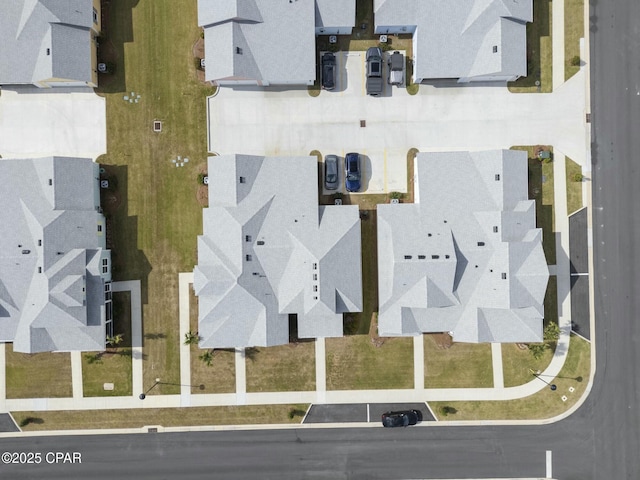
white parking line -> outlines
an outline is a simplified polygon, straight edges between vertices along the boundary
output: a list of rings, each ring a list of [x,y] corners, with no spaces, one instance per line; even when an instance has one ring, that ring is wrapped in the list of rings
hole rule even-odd
[[[371,405],[367,404],[367,422],[370,422],[370,406]]]
[[[546,452],[546,478],[552,478],[552,451],[548,450]]]

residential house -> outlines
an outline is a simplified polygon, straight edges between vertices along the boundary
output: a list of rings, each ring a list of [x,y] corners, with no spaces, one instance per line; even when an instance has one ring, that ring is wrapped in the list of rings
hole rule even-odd
[[[97,40],[101,27],[100,0],[0,0],[0,85],[33,85],[43,88],[78,86],[96,87],[98,82],[97,63]]]
[[[355,0],[284,0],[276,2],[272,0],[198,0],[198,24],[204,28],[205,42],[205,79],[222,86],[245,85],[313,85],[316,78],[316,64],[315,35],[325,35],[350,34],[355,21]]]
[[[526,22],[533,22],[533,0],[458,0],[452,1],[430,0],[374,0],[375,34],[411,34],[413,38],[413,82],[418,83],[428,79],[456,79],[460,82],[485,81],[511,81],[527,74]]]
[[[343,313],[362,311],[361,232],[358,206],[318,206],[318,170],[316,157],[270,157],[239,155],[209,157],[208,164],[209,207],[203,213],[203,235],[198,237],[198,263],[194,270],[194,289],[198,298],[200,347],[205,348],[223,348],[279,345],[289,342],[289,314],[297,315],[297,334],[299,338],[336,337],[343,335]]]
[[[106,334],[112,334],[111,275],[110,251],[106,249],[105,219],[100,210],[99,166],[88,159],[56,157],[34,159],[0,160],[0,238],[0,342],[13,342],[13,350],[26,353],[53,351],[104,351]]]
[[[542,246],[542,230],[536,227],[535,201],[528,199],[527,153],[522,151],[501,150],[476,152],[419,153],[416,159],[415,204],[378,204],[378,233],[379,334],[383,336],[419,335],[423,332],[451,332],[456,342],[537,342],[542,340],[545,295],[549,273]]]

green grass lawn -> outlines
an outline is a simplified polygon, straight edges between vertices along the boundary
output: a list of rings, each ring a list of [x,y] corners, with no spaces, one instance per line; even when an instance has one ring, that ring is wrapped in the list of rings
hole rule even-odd
[[[548,265],[554,265],[556,261],[555,222],[554,199],[554,179],[553,162],[545,163],[537,159],[535,153],[536,146],[515,146],[511,149],[528,151],[529,198],[535,200],[536,204],[536,219],[537,227],[543,229],[543,246]],[[545,149],[550,149],[550,147],[545,147]]]
[[[565,24],[565,79],[568,79],[579,71],[579,66],[572,65],[572,58],[580,56],[580,48],[579,41],[584,35],[584,0],[564,0],[565,4],[565,10],[564,14]]]
[[[190,345],[190,356],[192,393],[202,393],[206,394],[215,393],[234,393],[236,388],[235,381],[235,353],[234,349],[228,349],[222,350],[218,349],[213,351],[213,360],[211,365],[207,365],[198,357],[207,349],[202,349],[195,345]],[[198,332],[198,321],[197,298],[192,288],[189,288],[190,302],[190,328],[192,332]],[[202,384],[204,388],[200,388]]]
[[[120,200],[117,210],[110,215],[110,234],[113,239],[113,269],[115,280],[142,279],[145,384],[150,384],[157,376],[167,383],[179,384],[178,273],[191,270],[196,262],[196,238],[202,229],[201,208],[196,199],[198,166],[204,163],[207,155],[206,96],[214,91],[197,80],[191,46],[200,38],[200,30],[197,26],[196,2],[189,0],[159,1],[113,0],[108,8],[108,17],[102,51],[109,52],[115,64],[115,74],[108,77],[102,75],[100,92],[106,97],[107,119],[107,154],[97,160],[101,163],[114,166]],[[151,393],[179,393],[179,386],[162,384]],[[140,103],[123,102],[123,96],[131,91],[141,95]],[[190,162],[179,169],[170,161],[178,155],[189,158]],[[151,122],[156,119],[163,121],[162,133],[153,133]]]
[[[298,391],[309,391],[315,389],[315,343],[309,340],[285,345],[265,348],[258,348],[246,349],[246,384],[247,392]]]
[[[553,349],[547,349],[541,358],[535,359],[528,348],[521,349],[515,344],[502,344],[503,373],[504,383],[505,387],[518,386],[534,380],[530,370],[536,371],[544,371],[551,361],[553,354]]]
[[[558,415],[572,407],[585,392],[590,374],[590,343],[575,335],[572,335],[568,354],[564,366],[556,378],[544,378],[544,380],[557,385],[557,390],[553,391],[547,387],[535,394],[526,398],[508,401],[462,402],[429,402],[430,406],[440,420],[495,420],[536,419],[550,418]],[[443,417],[441,410],[444,405],[454,408],[456,412]],[[564,394],[568,399],[563,402],[561,398]],[[575,391],[570,391],[571,386]]]
[[[373,344],[369,335],[356,335],[340,338],[326,338],[326,362],[327,390],[366,389],[403,389],[413,388],[414,383],[413,370],[413,340],[409,338],[385,338],[382,346],[378,347]]]
[[[528,69],[527,76],[509,83],[509,90],[514,93],[524,93],[537,92],[548,93],[552,91],[552,2],[547,0],[535,0],[533,4],[534,14],[534,22],[527,24],[527,49]],[[535,81],[540,81],[540,87],[536,86]]]
[[[85,397],[104,396],[125,396],[132,395],[132,353],[131,348],[123,347],[125,348],[110,349],[107,353],[91,352],[82,352],[83,382],[83,393]],[[114,383],[114,390],[104,390],[104,383]]]
[[[45,353],[29,354],[13,352],[13,344],[9,343],[6,346],[6,397],[11,399],[20,398],[39,398],[72,397],[72,385],[71,362],[69,353]]]
[[[574,213],[583,207],[582,194],[582,182],[574,180],[576,175],[582,175],[582,170],[581,166],[566,156],[566,174],[567,196],[567,204],[568,214]]]
[[[431,335],[424,335],[425,388],[470,388],[493,387],[493,376],[491,344],[484,344],[454,343],[447,349],[438,346]]]
[[[180,426],[259,424],[271,424],[300,423],[308,407],[304,404],[292,405],[234,406],[122,410],[110,410],[107,416],[103,410],[69,411],[47,411],[11,412],[19,426],[28,419],[32,420],[22,427],[23,431],[48,430],[92,429],[133,428],[159,425],[165,427]]]

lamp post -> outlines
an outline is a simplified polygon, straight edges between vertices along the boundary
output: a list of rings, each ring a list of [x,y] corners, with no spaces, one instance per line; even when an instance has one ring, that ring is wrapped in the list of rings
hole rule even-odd
[[[183,386],[187,386],[193,388],[195,387],[192,385],[185,385],[166,382],[162,382],[161,383],[160,378],[156,378],[155,383],[145,392],[140,394],[139,397],[140,400],[145,400],[146,396],[152,389],[158,385],[164,385]],[[200,390],[204,390],[205,388],[205,384],[201,384],[197,386]]]
[[[139,397],[140,400],[144,400],[146,398],[146,394],[149,392],[160,383],[160,378],[156,378],[155,381],[155,383],[145,392],[140,394]]]
[[[529,369],[532,375],[537,378],[541,381],[548,385],[552,391],[555,391],[557,388],[558,387],[554,384],[550,383],[545,380],[541,378],[541,375],[535,372],[531,369]]]

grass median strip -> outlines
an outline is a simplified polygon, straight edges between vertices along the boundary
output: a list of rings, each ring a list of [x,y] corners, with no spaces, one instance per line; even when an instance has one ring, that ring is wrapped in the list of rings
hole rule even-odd
[[[191,47],[201,37],[197,22],[197,3],[189,0],[138,2],[113,0],[108,7],[109,19],[100,53],[113,57],[116,72],[108,78],[102,75],[100,93],[106,97],[107,115],[107,154],[97,160],[101,163],[111,165],[117,178],[119,205],[110,220],[110,235],[113,239],[113,271],[116,280],[142,279],[145,385],[150,385],[155,377],[164,381],[151,394],[179,393],[179,346],[182,339],[178,338],[178,273],[191,270],[196,262],[196,237],[201,232],[202,212],[196,197],[198,168],[207,158],[206,96],[215,91],[198,81]],[[162,120],[162,133],[153,132],[153,120]],[[122,100],[132,92],[141,97],[134,103]],[[171,160],[179,157],[190,159],[180,167]]]
[[[590,343],[578,336],[571,334],[569,349],[565,363],[558,376],[553,378],[545,377],[536,378],[530,374],[531,381],[544,382],[557,385],[557,389],[553,391],[547,386],[535,394],[525,398],[507,401],[432,402],[428,402],[439,420],[491,420],[542,419],[551,418],[565,412],[579,400],[586,390],[590,373],[591,357]]]
[[[580,40],[584,35],[584,0],[564,0],[565,4],[564,21],[565,19],[565,79],[567,80],[578,72],[580,68]]]
[[[583,207],[582,194],[582,185],[583,179],[581,166],[566,156],[566,174],[567,196],[567,206],[568,214],[571,214],[579,210]]]
[[[148,426],[176,427],[181,426],[264,424],[300,423],[308,407],[305,403],[289,405],[229,406],[151,409],[111,410],[107,413],[103,410],[69,411],[36,411],[12,412],[13,417],[23,431],[50,430],[137,428]]]

